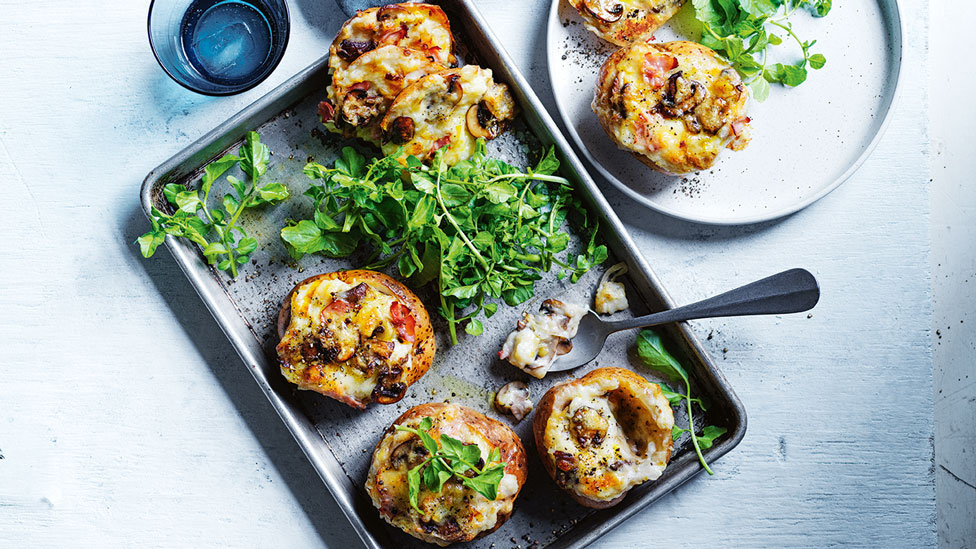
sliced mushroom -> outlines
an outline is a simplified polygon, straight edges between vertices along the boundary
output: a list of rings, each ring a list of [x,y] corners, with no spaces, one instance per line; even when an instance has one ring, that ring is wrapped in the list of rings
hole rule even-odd
[[[708,92],[704,85],[697,81],[684,78],[682,71],[678,71],[669,76],[666,92],[658,106],[658,110],[667,116],[673,118],[679,117],[692,111],[708,98]]]
[[[498,120],[488,108],[485,103],[482,101],[477,104],[470,107],[467,112],[466,117],[466,122],[468,130],[474,137],[479,138],[494,139],[500,132],[500,126]]]
[[[381,107],[383,102],[383,98],[379,96],[370,95],[366,89],[353,87],[344,97],[341,106],[342,116],[344,120],[353,126],[365,126],[376,116],[380,113]]]
[[[554,351],[557,356],[565,355],[572,351],[573,346],[572,342],[569,338],[563,337],[557,337],[553,339],[555,343],[554,347]]]
[[[627,119],[626,95],[631,87],[631,83],[626,83],[622,86],[619,85],[620,81],[618,76],[614,81],[609,101],[614,113],[618,115],[621,119]]]
[[[533,405],[529,389],[525,383],[520,381],[513,381],[503,386],[496,394],[494,402],[496,408],[499,412],[511,414],[519,422],[532,411]]]
[[[390,127],[389,134],[389,140],[394,143],[400,145],[407,143],[413,139],[415,126],[412,118],[405,116],[400,116],[393,121]]]
[[[390,384],[383,382],[382,384],[378,384],[374,389],[371,396],[376,399],[383,397],[388,399],[399,400],[403,395],[406,389],[406,384],[401,382],[397,382]]]
[[[726,123],[729,104],[726,100],[720,97],[716,97],[709,101],[703,103],[695,109],[695,113],[698,120],[706,131],[713,134],[718,132]]]
[[[407,9],[403,6],[399,4],[390,4],[380,8],[376,14],[377,21],[386,21],[407,13]]]
[[[600,20],[607,23],[612,23],[619,20],[623,15],[625,10],[622,3],[612,0],[583,0],[583,6],[588,13]]]
[[[341,42],[336,52],[339,57],[348,62],[351,62],[363,54],[376,48],[376,43],[371,40],[365,41],[358,41],[347,39]]]
[[[553,452],[556,467],[555,474],[555,482],[561,487],[566,487],[576,483],[578,479],[576,473],[578,463],[575,456],[566,452],[557,450]]]
[[[318,108],[318,114],[322,123],[327,123],[333,120],[335,116],[335,109],[331,102],[326,100],[319,103]]]
[[[391,464],[396,468],[405,463],[409,469],[420,463],[429,453],[427,449],[422,445],[419,439],[415,438],[411,438],[397,446],[390,454],[390,458]]]
[[[463,87],[461,83],[461,77],[457,74],[453,74],[446,78],[447,88],[446,96],[449,98],[450,102],[456,103],[460,101],[463,95]]]
[[[588,445],[597,446],[601,445],[606,436],[609,426],[609,422],[603,416],[600,411],[589,407],[584,406],[577,409],[574,413],[571,419],[571,431],[582,448]]]
[[[360,283],[354,287],[341,293],[336,296],[336,299],[341,299],[346,301],[352,305],[357,305],[362,299],[369,292],[370,288],[368,284],[364,283]]]
[[[682,118],[686,129],[689,133],[695,134],[699,134],[702,130],[702,126],[698,116],[691,114]]]

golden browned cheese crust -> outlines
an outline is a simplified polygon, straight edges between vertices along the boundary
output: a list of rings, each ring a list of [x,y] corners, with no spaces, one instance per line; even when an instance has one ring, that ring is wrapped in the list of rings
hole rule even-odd
[[[723,148],[739,150],[746,146],[750,138],[749,119],[746,114],[748,91],[736,71],[718,57],[713,50],[694,42],[676,41],[660,44],[638,43],[616,52],[608,58],[601,68],[592,108],[609,137],[622,149],[630,152],[647,165],[664,173],[679,174],[703,170],[712,166]]]
[[[389,45],[382,46],[363,54],[345,67],[337,69],[333,74],[331,86],[327,90],[328,98],[335,111],[334,119],[324,122],[330,131],[340,133],[350,133],[377,146],[381,144],[382,134],[379,128],[382,118],[401,91],[427,74],[446,69],[443,65],[430,60],[423,52],[400,46]]]
[[[578,379],[552,387],[538,404],[533,423],[533,432],[539,454],[545,468],[554,481],[581,505],[594,508],[605,508],[619,503],[630,489],[647,481],[658,478],[666,466],[672,450],[673,413],[659,386],[628,370],[620,368],[599,368]]]
[[[389,405],[402,399],[407,388],[426,373],[432,362],[436,346],[429,316],[419,298],[403,285],[384,274],[363,270],[350,270],[318,275],[296,285],[283,303],[278,322],[280,341],[276,348],[283,376],[302,389],[315,391],[362,410],[372,401]]]
[[[655,30],[669,20],[681,7],[685,0],[567,0],[578,11],[587,29],[608,41],[621,46],[626,46],[634,42],[643,42],[651,39]]]
[[[447,67],[455,66],[456,60],[453,51],[453,39],[448,18],[441,8],[435,5],[418,3],[401,3],[360,11],[342,26],[330,48],[330,71],[334,72],[347,66],[362,54],[384,45],[395,45],[420,51],[432,61]]]
[[[452,543],[469,541],[484,536],[500,527],[511,515],[515,499],[525,482],[527,474],[526,456],[521,441],[509,427],[472,409],[451,403],[428,403],[413,407],[398,418],[386,431],[375,448],[365,487],[374,505],[386,521],[405,532],[426,542],[443,546]],[[418,428],[423,417],[431,417],[434,426],[427,432],[437,441],[442,433],[468,444],[477,444],[486,457],[492,448],[497,448],[505,465],[505,474],[499,486],[497,498],[492,502],[453,478],[445,483],[440,493],[432,493],[422,486],[418,498],[418,505],[425,513],[420,515],[409,503],[407,471],[423,461],[428,454],[415,434],[395,430],[398,425]]]
[[[475,152],[477,138],[493,139],[508,127],[515,114],[515,105],[506,85],[493,81],[491,71],[471,64],[460,68],[444,70],[424,77],[402,91],[390,107],[381,124],[388,137],[383,147],[384,153],[390,154],[402,146],[406,154],[427,160],[439,149],[444,149],[443,161],[452,165],[467,158]]]

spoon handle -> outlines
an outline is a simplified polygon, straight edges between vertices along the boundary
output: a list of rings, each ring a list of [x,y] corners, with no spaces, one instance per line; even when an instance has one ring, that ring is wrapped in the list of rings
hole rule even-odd
[[[790,269],[713,297],[691,304],[641,317],[608,323],[611,333],[621,330],[703,318],[792,313],[809,310],[817,304],[820,296],[819,286],[814,276],[804,269]]]

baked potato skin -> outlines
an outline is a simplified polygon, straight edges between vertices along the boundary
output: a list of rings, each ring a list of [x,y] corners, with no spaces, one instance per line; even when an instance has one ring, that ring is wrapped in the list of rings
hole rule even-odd
[[[411,355],[410,367],[403,372],[399,381],[405,384],[404,390],[396,397],[380,394],[375,396],[373,401],[383,404],[392,404],[402,399],[409,387],[423,376],[430,369],[436,350],[436,342],[429,316],[421,300],[408,288],[391,277],[378,272],[366,270],[346,270],[312,276],[295,285],[284,300],[278,315],[278,333],[280,338],[284,338],[291,320],[292,298],[297,290],[307,284],[322,280],[337,280],[353,286],[364,282],[373,286],[385,289],[407,308],[415,320],[414,335],[414,345]],[[341,392],[326,390],[316,390],[320,393],[358,409],[364,409],[369,402],[353,398]]]
[[[391,517],[402,517],[405,512],[394,506],[398,494],[391,493],[390,484],[378,482],[378,477],[391,465],[385,458],[387,454],[383,449],[394,442],[393,437],[397,435],[396,425],[415,425],[426,416],[434,419],[434,426],[430,433],[437,440],[440,434],[447,434],[469,444],[468,433],[472,430],[482,435],[485,442],[498,449],[502,460],[506,463],[505,474],[514,476],[518,489],[508,497],[514,502],[526,481],[528,472],[526,453],[520,439],[509,427],[474,410],[460,405],[442,402],[421,404],[406,411],[391,424],[375,447],[366,483],[366,491],[384,519],[407,533],[424,541],[443,546],[453,543],[469,541],[483,537],[495,531],[507,521],[512,511],[497,514],[495,523],[487,529],[461,536],[443,537],[423,527],[413,509],[405,511],[413,519],[408,527],[391,522]]]
[[[554,457],[549,451],[551,445],[547,432],[554,413],[557,399],[563,391],[569,391],[604,379],[613,378],[624,384],[650,392],[650,397],[667,403],[658,385],[650,382],[639,375],[627,369],[613,367],[596,369],[578,379],[553,386],[543,397],[536,407],[532,428],[539,456],[548,474],[557,483],[557,465]],[[563,489],[574,501],[586,507],[597,509],[603,509],[611,507],[622,501],[633,486],[631,486],[614,498],[607,500],[588,498],[568,488]],[[655,438],[664,445],[664,462],[670,461],[673,445],[670,426],[658,430]],[[664,422],[673,425],[673,416],[669,405]]]
[[[383,45],[395,45],[421,51],[435,62],[448,67],[457,64],[453,51],[453,39],[448,18],[439,6],[421,3],[400,3],[362,10],[344,23],[330,47],[330,72],[345,68],[360,55]]]
[[[545,432],[548,421],[552,414],[556,395],[556,391],[550,390],[545,394],[536,407],[533,423],[533,433],[540,459],[550,477],[555,481],[556,477],[556,463],[549,455],[545,445]],[[604,509],[614,506],[626,497],[626,492],[609,501],[599,501],[584,497],[570,490],[564,490],[577,504],[594,509]]]
[[[711,49],[693,42],[676,41],[664,43],[636,43],[611,55],[601,67],[592,107],[606,133],[618,147],[631,153],[639,160],[653,169],[670,174],[681,174],[704,170],[712,166],[723,148],[741,150],[749,143],[748,118],[745,113],[749,94],[738,74]]]
[[[632,43],[650,40],[656,30],[670,19],[681,7],[685,0],[568,0],[581,16],[587,29],[604,39],[619,46],[626,46]],[[616,13],[619,8],[620,14]]]

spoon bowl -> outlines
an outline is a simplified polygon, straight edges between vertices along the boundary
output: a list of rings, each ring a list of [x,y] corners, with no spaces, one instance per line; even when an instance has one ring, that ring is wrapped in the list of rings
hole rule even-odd
[[[590,312],[581,319],[576,335],[572,339],[572,351],[559,357],[548,371],[555,372],[571,370],[589,363],[600,354],[609,335],[618,331],[702,318],[794,313],[807,311],[816,305],[820,296],[819,286],[814,276],[804,269],[791,269],[698,302],[681,307],[636,318],[609,322]]]

